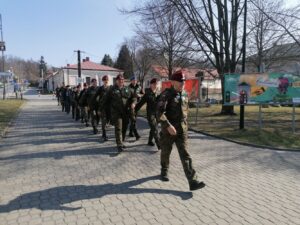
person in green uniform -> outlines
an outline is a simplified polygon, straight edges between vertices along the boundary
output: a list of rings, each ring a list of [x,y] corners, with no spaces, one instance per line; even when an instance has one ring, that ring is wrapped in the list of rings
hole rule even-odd
[[[81,86],[80,84],[76,86],[75,97],[74,95],[75,103],[75,121],[78,121],[79,120],[81,115],[80,114],[79,100],[79,96],[81,91]]]
[[[185,76],[182,71],[176,71],[171,77],[172,86],[164,91],[159,98],[157,105],[157,116],[158,120],[161,124],[161,134],[160,138],[161,154],[161,181],[169,181],[168,173],[169,167],[169,160],[173,145],[175,143],[177,147],[184,171],[187,179],[189,183],[190,190],[196,190],[204,187],[205,186],[204,182],[200,182],[197,178],[196,173],[192,165],[192,159],[187,149],[188,147],[188,127],[187,123],[188,109],[188,96],[184,89]]]
[[[98,88],[97,83],[97,81],[94,77],[91,81],[91,85],[87,90],[86,94],[88,109],[89,112],[91,117],[91,124],[93,129],[93,133],[96,134],[98,133],[98,129],[97,128],[99,121],[99,117],[97,113],[97,104],[94,97],[95,97]]]
[[[103,104],[105,108],[110,108],[111,112],[111,119],[113,124],[115,128],[115,135],[117,147],[119,153],[123,151],[126,146],[122,143],[125,139],[126,132],[128,124],[129,118],[129,114],[130,110],[134,109],[137,100],[136,99],[130,88],[126,87],[124,84],[124,79],[123,75],[119,74],[116,78],[116,84],[111,87],[105,96],[104,101],[103,99],[104,104]]]
[[[137,104],[135,108],[135,112],[137,113],[144,104],[147,103],[146,112],[147,110],[147,118],[150,129],[150,132],[148,140],[148,145],[153,146],[155,145],[152,140],[154,139],[157,146],[158,150],[160,150],[160,147],[158,135],[158,130],[156,116],[156,106],[158,97],[157,88],[157,79],[153,78],[150,82],[150,88],[145,88],[145,93]]]
[[[140,135],[138,133],[136,126],[136,114],[134,110],[130,110],[130,119],[129,136],[131,137],[135,137],[137,141],[138,140],[140,139]],[[132,76],[130,80],[131,82],[128,87],[130,88],[134,95],[137,100],[138,102],[141,96],[141,87],[137,82],[137,80],[135,76]]]
[[[96,102],[97,112],[98,116],[100,117],[102,130],[102,137],[104,141],[107,141],[108,139],[106,132],[106,126],[108,122],[109,118],[109,109],[102,106],[101,104],[104,99],[104,97],[107,93],[111,87],[108,83],[109,83],[109,77],[106,75],[105,74],[102,78],[103,85],[98,88],[96,93],[94,97],[95,98],[94,102]]]
[[[81,122],[82,123],[86,122],[85,123],[87,128],[89,125],[88,120],[89,122],[89,116],[87,100],[86,95],[87,90],[89,87],[87,83],[84,83],[83,86],[83,90],[81,90],[81,91],[78,98],[80,100],[78,100],[80,108]]]

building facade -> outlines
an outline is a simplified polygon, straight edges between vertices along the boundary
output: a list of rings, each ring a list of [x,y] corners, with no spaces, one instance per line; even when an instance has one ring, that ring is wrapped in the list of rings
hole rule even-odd
[[[48,82],[49,90],[53,90],[52,89],[54,85],[54,88],[59,87],[63,84],[73,86],[80,84],[86,83],[90,84],[92,79],[97,79],[98,85],[102,85],[102,77],[106,74],[109,78],[109,83],[110,85],[114,84],[116,76],[119,74],[123,74],[123,71],[118,69],[103,65],[90,61],[89,57],[86,57],[81,64],[81,78],[78,77],[78,65],[76,64],[71,65],[67,63],[67,66],[63,67],[48,77]]]
[[[202,100],[211,99],[221,100],[222,99],[222,95],[221,80],[219,77],[217,70],[209,69],[186,68],[174,68],[174,71],[181,70],[183,71],[186,77],[186,79],[199,79],[198,76],[199,72],[202,72],[203,76],[203,79],[201,83],[201,90]],[[162,82],[170,80],[168,78],[168,69],[157,65],[153,65],[150,70],[144,78],[143,83],[143,87],[147,89],[150,85],[150,80],[154,78],[158,79],[159,80],[158,85],[159,90],[161,90],[162,84]]]

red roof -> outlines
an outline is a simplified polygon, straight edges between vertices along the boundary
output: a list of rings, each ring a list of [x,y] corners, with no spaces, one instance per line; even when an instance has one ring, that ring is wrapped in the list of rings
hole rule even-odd
[[[204,72],[204,79],[207,80],[212,79],[212,80],[218,77],[218,73],[216,69],[206,69],[188,68],[184,68],[176,67],[175,66],[174,71],[182,70],[184,73],[186,77],[186,79],[197,79],[196,74],[201,71]],[[164,78],[168,78],[168,69],[165,67],[160,66],[156,65],[153,65],[152,68],[153,71],[160,76]]]
[[[88,70],[105,71],[110,71],[123,72],[122,70],[115,68],[99,64],[86,59],[82,62],[81,63],[81,69],[84,70]],[[74,64],[70,65],[69,64],[65,67],[63,68],[68,69],[78,69],[78,64]]]

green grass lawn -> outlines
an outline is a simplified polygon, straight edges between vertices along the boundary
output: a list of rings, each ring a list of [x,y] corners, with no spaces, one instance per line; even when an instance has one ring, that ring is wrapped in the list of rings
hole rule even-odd
[[[1,134],[5,127],[8,125],[9,121],[15,117],[18,109],[23,104],[24,100],[23,101],[21,100],[10,99],[8,100],[0,100],[0,134]]]
[[[202,132],[236,141],[247,143],[279,148],[286,148],[300,150],[300,107],[296,107],[296,132],[292,133],[292,107],[274,107],[270,106],[267,108],[262,108],[262,128],[259,127],[259,106],[245,106],[245,129],[241,131],[239,128],[239,107],[235,107],[235,113],[238,115],[232,116],[223,116],[217,115],[221,110],[221,105],[212,105],[211,107],[199,107],[197,123],[196,122],[196,108],[191,108],[189,115],[189,127]],[[140,114],[145,114],[145,112],[141,112]]]

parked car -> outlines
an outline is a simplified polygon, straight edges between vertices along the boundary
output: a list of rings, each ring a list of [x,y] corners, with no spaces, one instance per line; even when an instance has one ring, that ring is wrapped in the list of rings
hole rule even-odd
[[[212,98],[208,98],[206,101],[207,103],[212,104],[220,104],[220,100],[219,100]]]

